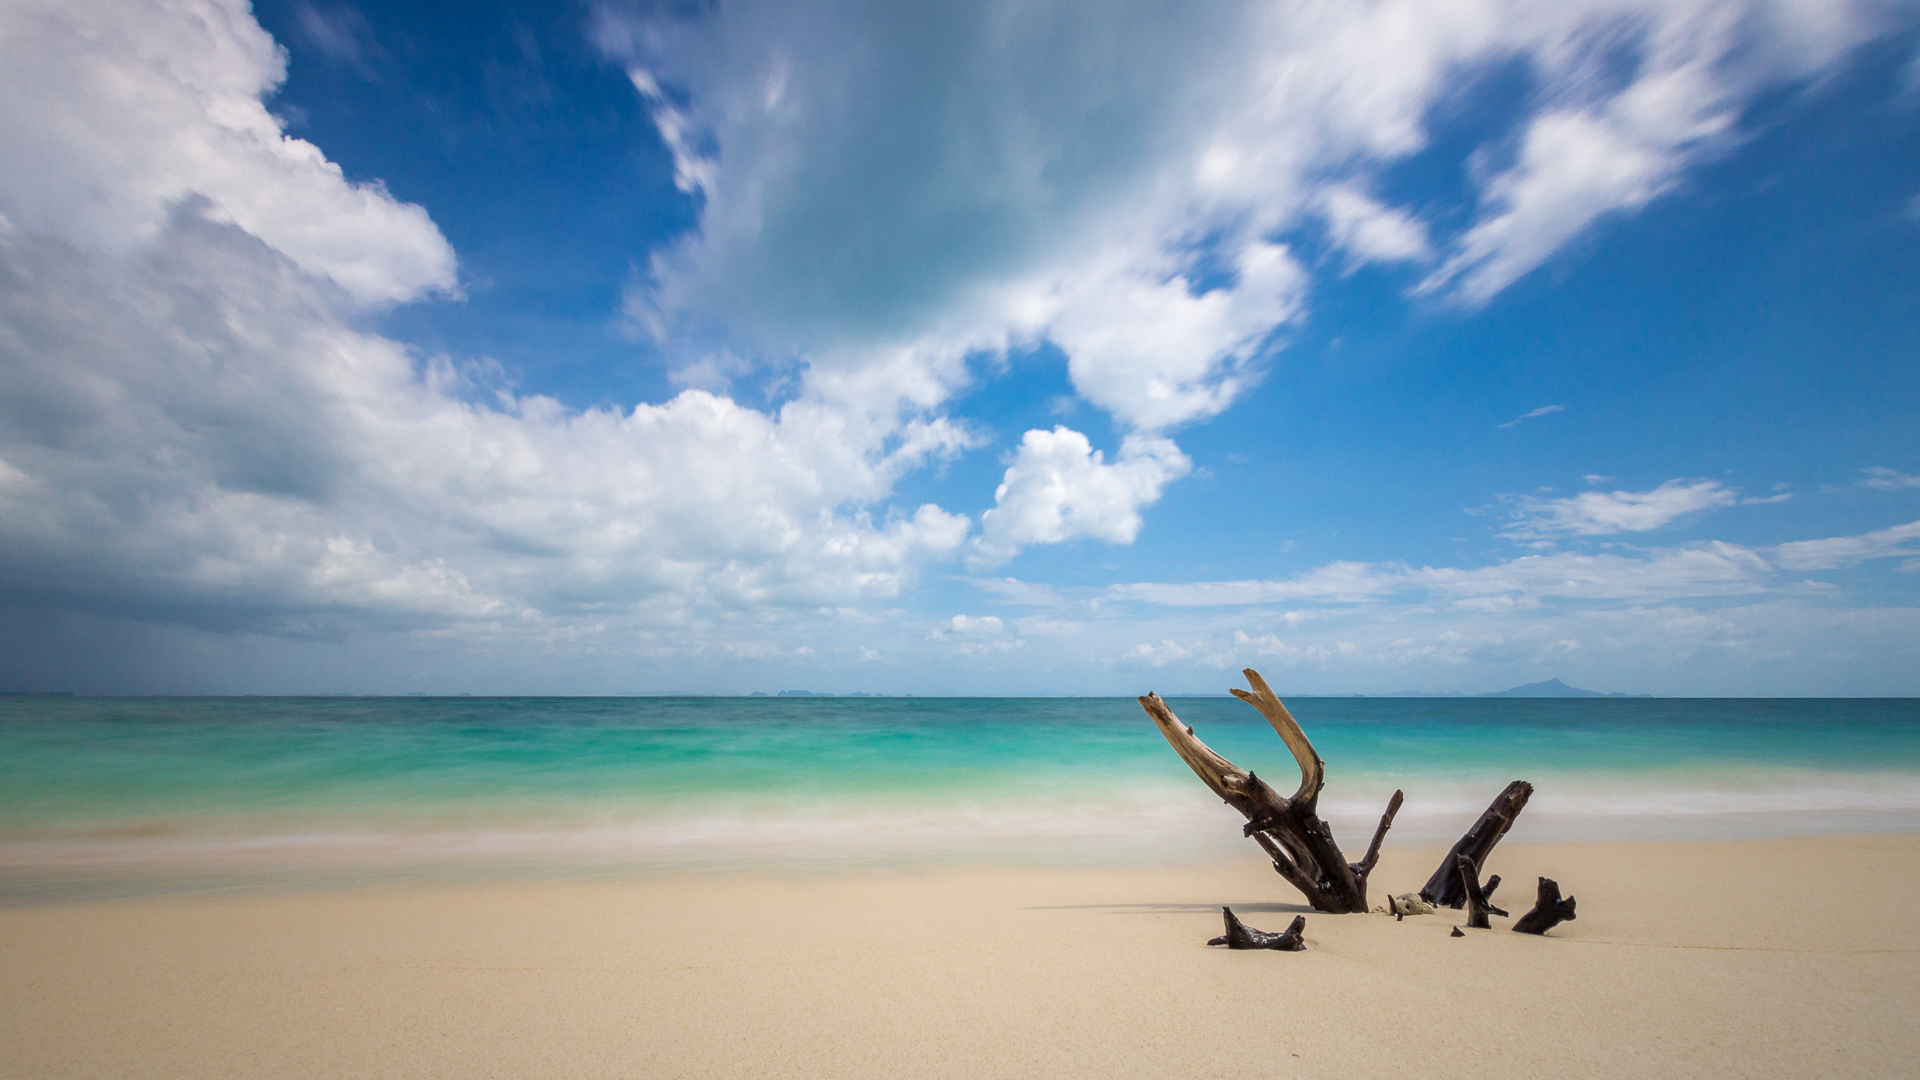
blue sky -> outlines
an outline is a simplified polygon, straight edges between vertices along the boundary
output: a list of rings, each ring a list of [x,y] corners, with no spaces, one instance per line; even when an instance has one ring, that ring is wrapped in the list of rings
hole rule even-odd
[[[1285,693],[1478,692],[1541,679],[1653,694],[1917,694],[1920,682],[1920,12],[1912,4],[1463,0],[1345,5],[877,4],[543,5],[17,3],[0,22],[0,542],[0,688],[119,693],[554,693],[814,691],[937,694],[1217,692],[1254,665]]]

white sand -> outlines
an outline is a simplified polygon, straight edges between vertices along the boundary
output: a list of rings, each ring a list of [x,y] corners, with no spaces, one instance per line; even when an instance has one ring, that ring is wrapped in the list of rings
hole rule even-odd
[[[9,1077],[1325,1076],[1329,1077],[1914,1076],[1920,1068],[1920,834],[1857,838],[1696,844],[1501,845],[1488,868],[1508,879],[1496,898],[1518,915],[1531,903],[1535,875],[1555,876],[1579,900],[1580,917],[1541,939],[1495,929],[1449,938],[1460,912],[1406,919],[1309,914],[1305,954],[1209,950],[1225,902],[1261,929],[1283,929],[1299,899],[1256,858],[1213,867],[1148,870],[949,869],[910,873],[664,876],[619,883],[508,884],[465,888],[365,888],[291,895],[121,901],[0,910],[0,1074]],[[1440,852],[1391,852],[1375,876],[1374,899],[1419,887]]]

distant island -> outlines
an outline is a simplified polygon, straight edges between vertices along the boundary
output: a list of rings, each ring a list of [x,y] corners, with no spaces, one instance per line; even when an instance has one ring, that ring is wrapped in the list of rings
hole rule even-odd
[[[1354,694],[1354,698],[1651,698],[1652,694],[1602,694],[1597,690],[1583,690],[1577,686],[1569,686],[1557,678],[1549,678],[1544,682],[1532,682],[1504,690],[1491,690],[1485,694],[1462,694],[1456,690],[1401,690],[1395,694]]]
[[[1506,690],[1481,694],[1475,696],[1497,698],[1606,698],[1651,697],[1652,695],[1631,695],[1618,692],[1606,693],[1569,686],[1559,679],[1555,678],[1544,681],[1517,686]]]
[[[748,696],[755,697],[764,697],[768,696],[785,697],[847,697],[851,698],[884,697],[892,695],[877,694],[864,692],[853,692],[842,694],[836,694],[828,692],[818,692],[807,690],[783,690],[773,695],[757,691]]]
[[[1570,686],[1557,677],[1545,681],[1521,685],[1504,690],[1469,695],[1458,692],[1434,692],[1414,690],[1378,695],[1354,695],[1397,698],[1462,698],[1466,697],[1489,698],[1648,698],[1654,696],[1646,694],[1607,693]]]

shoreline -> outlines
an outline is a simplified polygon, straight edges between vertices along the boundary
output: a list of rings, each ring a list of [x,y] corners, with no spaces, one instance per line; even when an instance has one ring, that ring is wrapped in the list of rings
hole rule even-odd
[[[681,875],[903,873],[1059,867],[1085,872],[1149,870],[1194,871],[1265,862],[1252,843],[1234,835],[1240,822],[1229,810],[1194,799],[1173,807],[1187,822],[1119,844],[1109,835],[978,836],[966,845],[898,826],[858,844],[851,834],[827,845],[809,838],[759,836],[744,822],[669,845],[633,845],[626,830],[552,830],[274,834],[167,839],[11,840],[0,834],[0,910],[50,903],[80,903],[175,896],[253,895],[369,887],[483,887],[493,884],[628,882]],[[1845,814],[1788,810],[1759,813],[1552,818],[1529,807],[1522,838],[1504,840],[1506,847],[1606,844],[1749,843],[1799,839],[1853,840],[1920,833],[1920,818],[1908,811]],[[1450,842],[1472,821],[1465,816],[1389,833],[1388,850],[1417,858]],[[1358,839],[1360,822],[1339,817],[1335,836]],[[1220,820],[1195,824],[1191,819],[1207,812]]]
[[[1449,938],[1463,912],[1414,917],[1315,914],[1257,858],[1169,867],[1048,868],[999,866],[676,872],[614,879],[346,885],[312,890],[63,902],[0,909],[3,1076],[606,1075],[700,1076],[1210,1076],[1250,1070],[1304,1076],[1775,1075],[1901,1075],[1920,1046],[1920,832],[1806,839],[1645,843],[1501,844],[1487,867],[1506,880],[1495,900],[1521,915],[1542,873],[1579,899],[1579,916],[1542,939],[1495,929]],[[1307,953],[1239,953],[1207,948],[1223,903],[1263,930],[1307,914]],[[1372,901],[1418,888],[1445,848],[1390,850],[1373,878]]]

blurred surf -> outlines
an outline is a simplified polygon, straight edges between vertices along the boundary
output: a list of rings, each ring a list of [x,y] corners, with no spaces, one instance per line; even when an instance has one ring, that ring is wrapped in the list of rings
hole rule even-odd
[[[206,886],[210,881],[307,881],[371,875],[636,872],[660,868],[881,866],[953,860],[1136,862],[1259,856],[1238,834],[1239,818],[1198,785],[1131,699],[703,698],[527,699],[12,699],[0,700],[0,900]],[[1363,839],[1394,787],[1409,793],[1390,843],[1449,842],[1509,779],[1532,779],[1539,791],[1510,839],[1708,839],[1920,828],[1920,702],[1904,699],[1289,699],[1330,770],[1321,809],[1341,838]],[[1183,698],[1171,704],[1218,751],[1290,789],[1293,762],[1259,715],[1231,698]]]

